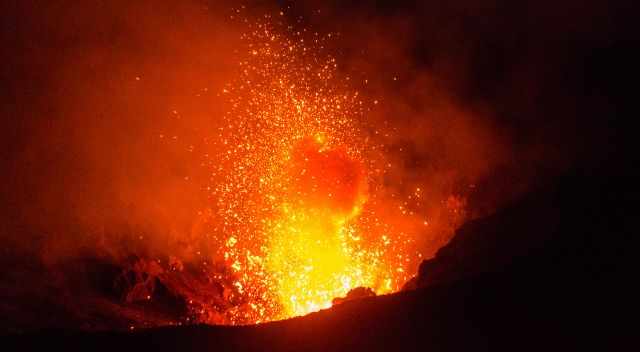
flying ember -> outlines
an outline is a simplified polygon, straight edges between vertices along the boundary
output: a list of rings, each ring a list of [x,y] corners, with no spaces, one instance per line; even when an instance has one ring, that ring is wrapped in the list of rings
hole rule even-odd
[[[410,236],[387,225],[376,216],[383,178],[390,165],[384,159],[381,147],[367,137],[376,132],[365,120],[370,104],[363,99],[348,79],[337,72],[337,60],[324,52],[326,42],[332,37],[280,25],[268,17],[265,22],[250,25],[250,32],[242,36],[245,47],[240,56],[238,79],[222,90],[230,105],[223,123],[214,139],[220,153],[211,156],[208,163],[212,171],[211,200],[214,205],[215,228],[211,229],[219,246],[216,259],[230,269],[234,294],[241,303],[227,311],[227,320],[234,324],[249,324],[292,317],[330,307],[334,298],[343,297],[354,288],[367,287],[380,294],[397,291],[409,278],[419,256],[412,245]]]

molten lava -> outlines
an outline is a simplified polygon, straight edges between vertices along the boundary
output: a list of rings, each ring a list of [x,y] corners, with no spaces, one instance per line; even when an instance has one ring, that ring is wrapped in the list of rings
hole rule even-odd
[[[336,59],[323,53],[324,42],[332,37],[279,26],[277,21],[269,20],[251,26],[252,31],[244,36],[246,51],[240,54],[240,78],[220,92],[228,97],[229,110],[217,136],[209,141],[220,151],[209,156],[208,163],[212,171],[210,197],[215,206],[209,232],[219,249],[212,260],[227,268],[233,292],[229,296],[234,308],[225,310],[226,321],[235,324],[256,323],[301,315],[331,306],[332,300],[358,287],[369,287],[379,294],[396,291],[406,282],[420,257],[411,246],[411,237],[380,220],[376,212],[383,177],[390,165],[381,155],[381,146],[372,143],[368,137],[371,131],[363,117],[371,104],[362,100],[347,78],[338,79]]]
[[[278,297],[286,315],[299,315],[329,307],[333,298],[343,296],[354,287],[373,284],[370,271],[355,255],[349,243],[349,222],[360,214],[361,205],[366,201],[364,175],[358,162],[349,158],[344,150],[324,150],[323,144],[304,139],[294,151],[288,176],[292,187],[275,220],[269,223],[268,250],[265,263],[268,271],[274,274]]]

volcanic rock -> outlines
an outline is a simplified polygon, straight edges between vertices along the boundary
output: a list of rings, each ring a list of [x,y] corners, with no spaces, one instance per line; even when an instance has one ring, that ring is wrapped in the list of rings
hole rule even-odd
[[[370,288],[366,287],[358,287],[349,291],[345,297],[337,297],[333,299],[332,304],[334,306],[345,302],[359,299],[369,297],[375,297],[376,295],[374,291]]]

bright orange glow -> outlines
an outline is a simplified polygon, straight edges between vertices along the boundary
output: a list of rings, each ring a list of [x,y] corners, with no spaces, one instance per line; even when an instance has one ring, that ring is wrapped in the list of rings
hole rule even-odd
[[[293,181],[293,189],[287,197],[287,202],[281,204],[279,214],[274,221],[269,223],[268,250],[265,266],[268,272],[272,273],[277,289],[277,295],[286,316],[301,315],[330,306],[333,298],[343,296],[352,288],[360,286],[369,286],[375,281],[375,268],[370,268],[355,255],[348,236],[354,232],[349,223],[360,214],[361,205],[366,202],[360,165],[349,159],[346,153],[332,150],[325,150],[320,138],[315,137],[314,141],[303,141],[303,147],[296,151],[288,177]]]
[[[214,143],[222,146],[222,151],[209,160],[212,170],[211,200],[216,203],[217,226],[211,229],[221,248],[214,261],[220,261],[232,271],[234,296],[240,303],[226,311],[228,322],[236,324],[255,323],[297,316],[329,307],[334,298],[344,296],[353,288],[366,286],[381,294],[398,290],[410,276],[420,258],[412,249],[410,237],[386,225],[376,214],[378,191],[388,164],[380,158],[379,147],[368,140],[365,119],[368,104],[360,99],[358,92],[350,87],[348,79],[337,79],[336,60],[322,53],[323,43],[330,38],[292,29],[276,30],[279,26],[263,23],[252,26],[253,31],[244,37],[248,50],[240,59],[240,80],[223,88],[231,107]]]

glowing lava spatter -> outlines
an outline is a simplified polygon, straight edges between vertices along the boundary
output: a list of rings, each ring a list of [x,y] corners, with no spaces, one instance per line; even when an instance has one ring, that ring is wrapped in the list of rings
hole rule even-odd
[[[377,218],[374,207],[380,178],[386,172],[377,155],[378,146],[369,142],[363,127],[368,104],[361,100],[357,91],[349,88],[348,81],[337,77],[335,59],[322,53],[323,45],[330,37],[276,25],[274,20],[251,25],[251,32],[242,36],[247,48],[240,63],[240,79],[224,88],[230,107],[216,138],[222,150],[209,161],[212,167],[212,199],[215,203],[219,226],[212,229],[221,244],[218,256],[233,273],[235,292],[242,302],[227,313],[230,322],[238,324],[253,323],[292,317],[329,307],[334,298],[344,296],[353,288],[365,285],[380,294],[395,291],[409,278],[408,269],[413,267],[418,256],[412,251],[409,237],[390,228]]]

